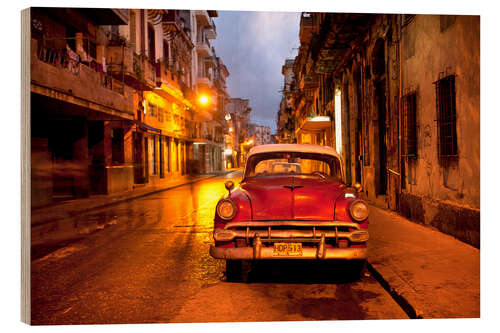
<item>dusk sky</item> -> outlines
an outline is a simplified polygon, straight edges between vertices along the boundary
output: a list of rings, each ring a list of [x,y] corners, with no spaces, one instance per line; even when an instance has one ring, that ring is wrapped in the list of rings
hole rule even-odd
[[[215,48],[216,53],[222,60],[230,72],[227,82],[228,92],[232,98],[249,98],[251,110],[251,122],[272,127],[272,132],[276,132],[276,117],[279,107],[284,80],[281,69],[286,58],[295,58],[299,44],[299,31],[300,13],[294,12],[262,12],[240,11],[218,11],[219,16],[214,20],[216,25],[217,37],[212,43]]]

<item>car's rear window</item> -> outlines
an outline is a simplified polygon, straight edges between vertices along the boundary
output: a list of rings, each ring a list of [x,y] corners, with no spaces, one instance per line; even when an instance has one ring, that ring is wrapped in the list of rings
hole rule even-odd
[[[334,156],[322,154],[293,152],[273,152],[271,153],[262,153],[253,155],[248,159],[246,167],[245,177],[260,177],[282,175],[307,175],[321,177],[333,177],[338,179],[342,178],[339,159]]]

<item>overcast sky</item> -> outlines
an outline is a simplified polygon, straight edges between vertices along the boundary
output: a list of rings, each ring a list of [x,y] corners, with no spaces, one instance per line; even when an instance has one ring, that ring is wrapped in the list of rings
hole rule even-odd
[[[214,19],[217,33],[217,37],[212,44],[215,48],[216,53],[222,60],[230,72],[227,82],[228,92],[232,98],[249,98],[251,110],[251,121],[258,124],[271,126],[272,132],[276,132],[276,115],[279,109],[283,79],[281,68],[286,58],[292,58],[296,56],[299,45],[299,31],[300,13],[282,12],[218,11],[219,17]]]

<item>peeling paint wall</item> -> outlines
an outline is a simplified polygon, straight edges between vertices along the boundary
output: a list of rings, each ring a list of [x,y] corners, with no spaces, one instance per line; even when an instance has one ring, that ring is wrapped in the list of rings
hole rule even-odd
[[[442,31],[442,17],[435,15],[417,15],[412,23],[407,26],[407,39],[403,40],[403,44],[414,43],[415,54],[404,60],[403,73],[403,88],[408,89],[416,89],[418,98],[417,108],[418,137],[423,139],[418,144],[418,158],[414,164],[408,168],[413,174],[410,178],[413,183],[407,183],[408,192],[419,196],[430,197],[437,200],[446,200],[479,209],[480,195],[479,177],[480,159],[479,141],[480,119],[480,84],[479,73],[480,69],[479,52],[479,17],[467,16],[456,16],[454,22]],[[438,145],[436,117],[436,104],[435,89],[432,83],[438,79],[440,72],[456,75],[456,100],[458,159],[457,163],[441,164],[438,160]]]
[[[479,248],[480,200],[480,21],[479,16],[455,16],[417,15],[414,20],[403,29],[403,48],[406,52],[403,62],[403,89],[417,91],[417,115],[418,155],[416,159],[406,162],[406,188],[402,194],[401,210],[402,214],[421,222],[435,227]],[[438,157],[438,139],[435,82],[442,75],[455,75],[456,105],[456,123],[458,158],[447,162],[440,161]]]

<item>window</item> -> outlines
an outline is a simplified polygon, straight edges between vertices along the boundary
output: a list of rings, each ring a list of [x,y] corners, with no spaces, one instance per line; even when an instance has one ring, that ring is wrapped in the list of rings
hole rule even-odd
[[[158,174],[158,137],[159,136],[155,135],[153,137],[152,143],[153,141],[153,174]]]
[[[155,33],[154,29],[152,25],[148,24],[148,42],[149,54],[149,58],[151,63],[154,63],[156,59],[155,58]]]
[[[157,110],[158,121],[161,122],[165,121],[164,120],[164,109],[160,107],[158,107]]]
[[[152,117],[157,117],[157,106],[149,102],[148,103],[148,107],[149,115]]]
[[[458,156],[456,126],[456,103],[455,80],[455,75],[449,75],[435,82],[436,96],[437,119],[438,141],[438,153],[440,158],[454,157]]]
[[[416,105],[416,92],[411,92],[403,97],[403,150],[404,156],[417,156],[417,128]]]
[[[167,42],[168,41],[163,41],[163,59],[165,67],[164,69],[166,74],[167,69],[169,65],[169,46]]]
[[[97,45],[94,43],[90,41],[88,42],[89,46],[89,54],[91,58],[96,59],[97,59]]]

